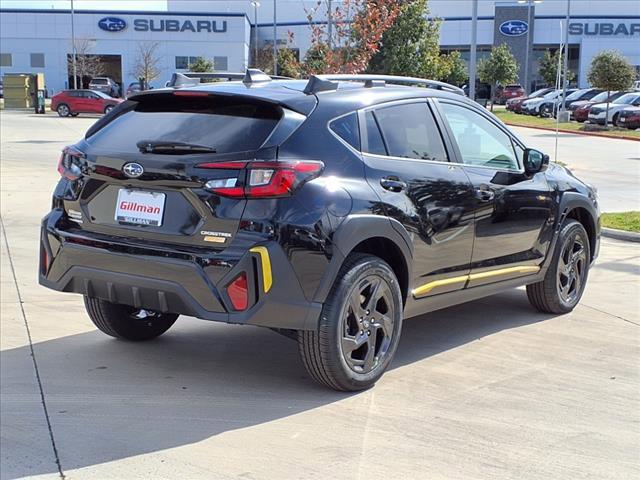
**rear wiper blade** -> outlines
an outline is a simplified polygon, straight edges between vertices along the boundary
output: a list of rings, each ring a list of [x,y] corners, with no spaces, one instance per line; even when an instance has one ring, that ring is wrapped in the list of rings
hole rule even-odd
[[[142,140],[136,144],[139,150],[143,153],[168,153],[177,154],[200,153],[216,153],[216,149],[205,145],[193,144],[183,142],[169,141],[158,141]]]

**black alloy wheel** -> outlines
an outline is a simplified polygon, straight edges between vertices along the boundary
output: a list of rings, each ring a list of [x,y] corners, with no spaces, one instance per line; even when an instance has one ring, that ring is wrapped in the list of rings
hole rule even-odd
[[[356,373],[364,374],[369,373],[382,363],[388,353],[394,333],[393,303],[391,296],[391,291],[384,279],[376,275],[370,275],[357,283],[353,288],[345,305],[341,316],[342,322],[342,333],[341,348],[343,357],[348,366]]]
[[[527,285],[526,289],[529,302],[540,312],[558,314],[567,313],[573,310],[580,300],[586,285],[591,260],[589,237],[583,225],[574,219],[568,219],[562,226],[552,258],[543,281]]]
[[[558,280],[557,284],[559,296],[565,304],[570,305],[577,303],[577,299],[581,293],[586,279],[587,265],[587,250],[584,244],[584,239],[576,233],[565,240],[559,259],[557,269]]]
[[[398,344],[402,326],[403,301],[399,283],[392,268],[380,258],[368,254],[352,253],[345,261],[324,304],[318,330],[298,331],[298,344],[300,356],[309,375],[319,383],[338,391],[358,391],[371,387],[383,374],[390,364]]]

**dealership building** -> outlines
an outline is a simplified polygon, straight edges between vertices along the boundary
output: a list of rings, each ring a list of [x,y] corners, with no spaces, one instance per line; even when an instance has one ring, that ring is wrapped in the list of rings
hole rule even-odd
[[[78,54],[99,56],[105,75],[124,85],[136,80],[134,72],[141,50],[155,44],[160,74],[151,84],[159,87],[176,71],[184,71],[198,56],[210,59],[217,71],[241,71],[252,64],[255,44],[258,48],[273,47],[274,38],[278,48],[290,48],[302,58],[310,44],[310,29],[307,15],[311,12],[314,22],[325,23],[327,19],[326,1],[318,9],[316,0],[278,0],[274,27],[274,0],[245,1],[167,0],[167,11],[139,11],[75,10],[73,26]],[[0,9],[0,74],[44,72],[48,94],[70,87],[72,81],[70,62],[72,47],[72,16],[70,10],[52,9]],[[555,50],[563,39],[562,32],[566,24],[567,0],[479,0],[478,7],[477,40],[479,59],[488,54],[492,46],[507,42],[520,64],[520,82],[532,86],[541,82],[536,64],[546,50]],[[579,86],[587,86],[588,67],[594,55],[605,49],[617,49],[640,71],[640,2],[635,0],[570,0],[569,51],[570,68],[576,73]],[[442,51],[460,50],[465,59],[469,59],[472,25],[472,0],[429,0],[430,16],[442,19],[440,42]],[[524,78],[527,58],[529,62],[529,83]]]

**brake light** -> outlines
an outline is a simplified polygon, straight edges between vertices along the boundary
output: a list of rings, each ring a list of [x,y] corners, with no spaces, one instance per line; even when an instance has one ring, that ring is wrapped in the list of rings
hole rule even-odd
[[[226,287],[227,293],[235,310],[245,310],[248,305],[248,286],[246,273],[242,272]]]
[[[77,180],[81,175],[81,168],[79,164],[79,160],[85,157],[84,153],[72,147],[67,147],[62,150],[57,169],[61,176],[72,181]]]
[[[198,168],[213,169],[247,169],[238,177],[210,180],[205,186],[211,191],[219,195],[238,198],[263,198],[287,196],[304,183],[319,176],[324,168],[324,163],[317,161],[256,161],[252,162],[229,162],[205,163],[197,165]]]

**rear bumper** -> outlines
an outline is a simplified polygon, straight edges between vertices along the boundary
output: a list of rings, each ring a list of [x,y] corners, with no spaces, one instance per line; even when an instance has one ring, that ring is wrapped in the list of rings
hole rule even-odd
[[[231,323],[300,330],[312,330],[316,328],[322,304],[307,301],[284,253],[278,244],[271,242],[260,245],[266,248],[272,281],[269,288],[265,288],[265,272],[261,256],[246,249],[234,249],[231,245],[222,253],[170,248],[162,246],[149,246],[121,238],[115,239],[88,233],[68,225],[60,210],[53,210],[43,221],[41,231],[39,283],[56,291],[77,293],[113,302],[156,311],[188,315],[203,319]],[[235,311],[225,289],[242,271],[247,275],[249,290],[249,308],[243,311]]]

